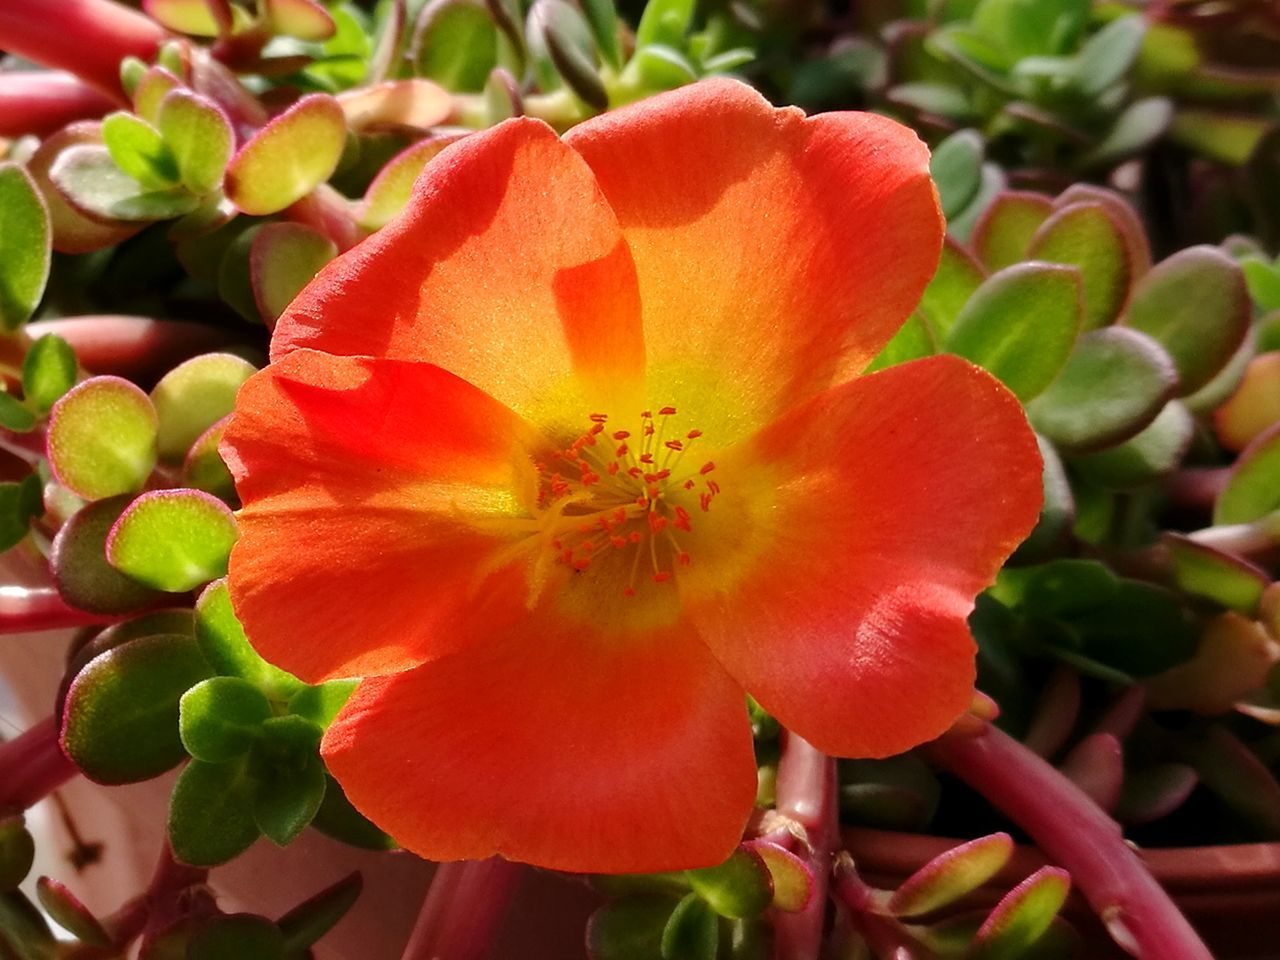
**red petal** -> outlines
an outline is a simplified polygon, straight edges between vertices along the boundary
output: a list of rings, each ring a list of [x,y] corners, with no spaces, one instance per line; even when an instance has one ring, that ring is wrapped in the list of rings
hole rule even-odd
[[[487,395],[443,370],[426,364],[335,357],[304,349],[293,353],[254,376],[242,387],[221,447],[245,506],[239,514],[240,538],[232,553],[229,580],[234,606],[252,642],[266,658],[310,682],[406,669],[453,649],[494,626],[484,615],[490,599],[503,609],[524,607],[523,577],[485,583],[499,550],[513,539],[509,517],[521,515],[516,470],[533,438],[518,417]]]
[[[681,574],[681,589],[706,640],[726,667],[777,719],[825,752],[845,756],[891,755],[938,735],[967,707],[974,688],[973,644],[964,621],[974,599],[1036,522],[1042,493],[1039,451],[1017,400],[988,374],[953,356],[939,356],[892,368],[842,385],[789,412],[717,465],[723,488],[705,519],[723,515],[714,539],[690,548],[695,563]],[[722,538],[738,568],[727,575],[727,558],[708,554]],[[723,537],[724,523],[740,526],[735,538]]]
[[[859,113],[831,113],[807,119],[796,109],[775,110],[754,90],[735,81],[715,80],[692,85],[592,119],[573,129],[564,139],[586,158],[620,221],[638,270],[651,382],[681,382],[680,406],[721,442],[749,431],[829,385],[842,363],[861,369],[886,343],[915,306],[938,261],[944,226],[928,168],[928,150],[909,129],[883,117]],[[715,365],[705,378],[698,378],[696,364]]]
[[[378,233],[326,267],[281,316],[272,343],[273,358],[305,346],[333,353],[428,361],[450,370],[524,415],[540,420],[570,411],[574,423],[591,409],[636,409],[644,353],[634,267],[617,223],[585,163],[542,122],[520,118],[467,137],[442,151],[421,174],[406,212]]]
[[[322,748],[326,762],[356,807],[410,850],[432,860],[478,859],[496,854],[562,871],[643,872],[711,865],[726,858],[740,838],[754,800],[755,767],[743,693],[686,627],[623,636],[557,617],[531,616],[503,635],[408,673],[364,682],[327,734]]]

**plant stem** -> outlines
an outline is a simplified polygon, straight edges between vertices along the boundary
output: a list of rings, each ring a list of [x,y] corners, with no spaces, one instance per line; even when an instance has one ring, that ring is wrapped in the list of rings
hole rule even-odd
[[[817,960],[821,947],[834,845],[838,834],[835,761],[795,734],[786,732],[778,768],[776,791],[778,813],[802,826],[807,834],[806,849],[800,852],[813,877],[814,892],[804,910],[796,913],[777,913],[774,920],[775,937],[774,960]]]
[[[1123,837],[1120,827],[1063,774],[1018,741],[992,726],[973,736],[947,735],[925,748],[934,760],[980,793],[1027,832],[1048,857],[1066,869],[1118,944],[1131,954],[1151,960],[1212,960],[1208,949]]]
[[[41,800],[77,773],[77,769],[61,750],[58,740],[59,733],[55,718],[51,717],[14,739],[0,743],[0,813],[23,811]]]
[[[121,60],[130,55],[150,61],[167,35],[161,26],[143,14],[110,0],[4,0],[0,5],[0,48],[45,66],[65,69],[98,88],[121,104],[126,102],[120,84],[119,72]]]
[[[520,878],[520,866],[497,856],[487,860],[442,863],[438,866],[402,960],[482,960],[492,947],[500,920]]]
[[[0,73],[0,136],[12,138],[27,134],[44,136],[74,121],[99,117],[113,109],[114,103],[102,93],[70,74],[57,71],[12,71]]]
[[[322,184],[315,191],[299,200],[286,209],[283,214],[286,219],[313,228],[334,242],[340,252],[348,250],[362,238],[362,232],[353,215],[351,205],[341,193],[326,184]]]
[[[105,616],[88,613],[68,606],[53,586],[34,586],[4,585],[0,588],[0,635],[26,633],[118,622],[122,617]]]
[[[158,377],[179,362],[204,352],[221,348],[235,342],[234,334],[224,329],[190,321],[156,320],[147,317],[109,314],[71,317],[29,323],[25,329],[32,339],[51,333],[61,336],[74,348],[81,366],[96,374],[113,374],[135,379]]]

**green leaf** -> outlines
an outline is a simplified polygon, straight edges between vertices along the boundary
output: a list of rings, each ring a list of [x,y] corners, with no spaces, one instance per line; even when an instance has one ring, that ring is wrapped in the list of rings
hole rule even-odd
[[[1116,446],[1073,460],[1072,465],[1078,473],[1104,489],[1117,490],[1130,490],[1146,485],[1171,472],[1180,464],[1190,445],[1195,431],[1195,420],[1185,406],[1175,400],[1167,404],[1154,421],[1136,435]]]
[[[267,215],[285,209],[326,181],[336,168],[346,142],[346,124],[341,106],[333,97],[322,94],[309,94],[271,121],[240,149],[227,168],[224,182],[227,196],[242,212],[253,215]]]
[[[36,417],[22,402],[13,396],[0,390],[0,427],[16,432],[28,432],[34,429],[36,422]]]
[[[0,328],[13,331],[30,318],[41,300],[49,274],[51,262],[51,229],[48,208],[30,173],[14,162],[0,162]]]
[[[648,91],[659,91],[671,89],[697,81],[697,72],[687,58],[677,49],[661,44],[652,44],[640,49],[633,58],[634,69],[638,72],[644,89]]]
[[[104,144],[112,160],[121,171],[144,187],[152,189],[168,189],[176,186],[180,179],[176,160],[159,131],[146,121],[128,112],[120,111],[109,115],[102,120],[102,136]]]
[[[645,6],[636,31],[635,45],[638,50],[655,44],[680,49],[684,46],[684,38],[692,22],[695,5],[694,0],[651,0]]]
[[[619,26],[617,11],[613,0],[582,0],[582,9],[591,31],[594,42],[604,61],[615,71],[620,71],[623,65],[622,56],[618,38]],[[710,61],[706,65],[710,70]]]
[[[106,548],[107,559],[114,567],[144,585],[167,592],[181,592],[193,589],[225,574],[230,551],[236,540],[237,530],[233,514],[223,502],[201,491],[186,489],[150,491],[138,497],[123,513],[107,539]]]
[[[217,916],[191,937],[186,953],[186,960],[284,960],[286,955],[285,937],[278,927],[265,918],[247,914]]]
[[[336,34],[337,26],[335,20],[323,6],[315,0],[266,0],[266,13],[268,21],[275,33],[308,41],[316,42],[328,40]]]
[[[422,9],[416,25],[412,58],[415,75],[432,80],[451,91],[478,92],[483,89],[491,70],[497,65],[498,45],[498,29],[486,4],[481,0],[433,0]]]
[[[226,580],[220,580],[209,585],[196,601],[196,639],[207,660],[219,675],[243,678],[259,688],[272,700],[287,701],[306,685],[293,676],[265,661],[250,645],[232,607]]]
[[[166,95],[172,90],[182,86],[182,82],[174,74],[162,67],[154,66],[145,72],[131,94],[135,113],[143,119],[154,125],[158,119],[160,105]]]
[[[305,686],[290,698],[287,707],[289,713],[303,717],[315,723],[323,729],[328,727],[353,693],[358,683],[356,680],[335,680],[316,685]]]
[[[591,960],[650,960],[661,956],[663,932],[672,914],[675,901],[663,896],[650,895],[625,897],[602,906],[593,913],[586,927],[586,946]]]
[[[397,849],[395,841],[365,818],[353,807],[337,781],[328,775],[324,798],[311,825],[325,835],[348,845],[363,849],[384,851]]]
[[[62,195],[73,208],[89,219],[134,222],[143,222],[176,218],[192,212],[199,206],[199,198],[180,188],[160,188],[145,186],[124,172],[118,167],[106,148],[92,144],[74,145],[60,153],[50,169],[49,176]]]
[[[185,485],[214,495],[233,506],[237,504],[233,478],[220,453],[220,444],[230,417],[226,417],[212,426],[194,442],[183,464],[182,477]]]
[[[933,150],[930,161],[930,173],[937,185],[944,215],[949,220],[968,206],[977,194],[981,179],[981,169],[985,152],[985,141],[976,130],[967,129],[956,132],[945,139]]]
[[[144,9],[151,17],[170,30],[198,37],[217,37],[222,30],[222,26],[215,14],[219,0],[144,0]]]
[[[221,109],[204,97],[183,89],[175,89],[164,96],[158,107],[157,122],[159,131],[172,155],[182,184],[194,194],[202,195],[211,193],[219,188],[234,147],[234,131]]]
[[[1219,495],[1214,507],[1213,518],[1215,525],[1248,523],[1259,519],[1280,508],[1280,425],[1276,425],[1256,438],[1242,454],[1233,466],[1226,485]]]
[[[1269,573],[1231,553],[1224,552],[1173,532],[1165,532],[1161,542],[1168,551],[1175,581],[1180,589],[1187,593],[1208,599],[1224,607],[1252,617],[1257,610],[1264,591],[1271,581]]]
[[[168,462],[180,462],[185,458],[194,442],[214,424],[231,413],[236,394],[242,384],[256,372],[255,367],[241,357],[226,353],[211,353],[192,358],[175,367],[159,381],[150,396],[157,418],[157,450],[160,458]]]
[[[948,335],[945,348],[984,367],[1002,381],[1024,402],[1043,392],[1060,372],[1070,355],[1081,325],[1081,282],[1079,272],[1071,267],[1042,263],[1024,263],[1005,268],[989,277],[965,304]]]
[[[78,362],[74,351],[64,339],[51,333],[39,337],[30,347],[23,361],[22,374],[23,393],[27,404],[39,414],[47,413],[57,401],[75,385],[78,372]]]
[[[1053,211],[1052,201],[1040,194],[1018,191],[1001,191],[976,223],[972,236],[972,246],[987,270],[996,271],[1024,260],[1034,234]]]
[[[108,948],[114,944],[112,938],[97,919],[65,885],[48,877],[41,877],[37,882],[37,898],[48,915],[60,926],[71,933],[83,943],[93,947]]]
[[[1082,159],[1082,164],[1087,167],[1110,167],[1145,151],[1168,130],[1174,114],[1172,101],[1164,97],[1147,97],[1131,103],[1116,119],[1110,130]]]
[[[885,97],[892,104],[928,114],[939,116],[961,123],[975,118],[975,111],[966,93],[958,87],[943,83],[921,82],[910,82],[895,85],[886,91]]]
[[[253,782],[247,772],[247,759],[217,765],[194,759],[182,771],[175,785],[169,808],[168,834],[175,856],[182,862],[195,866],[215,866],[232,859],[248,848],[261,835],[251,812]]]
[[[1042,224],[1033,237],[1027,253],[1028,258],[1075,266],[1080,270],[1084,293],[1084,329],[1091,330],[1105,326],[1115,319],[1128,298],[1133,271],[1128,249],[1121,227],[1103,203],[1080,202],[1061,208]]]
[[[691,893],[680,901],[672,913],[663,931],[661,942],[661,960],[716,960],[719,944],[719,917],[697,893]]]
[[[909,318],[870,364],[862,372],[866,374],[900,363],[932,355],[936,352],[935,344],[927,323],[916,313]]]
[[[1121,580],[1116,591],[1107,602],[1071,618],[1070,629],[1079,643],[1078,652],[1094,661],[1133,677],[1152,676],[1190,658],[1196,647],[1196,634],[1176,594],[1161,587],[1132,580]]]
[[[58,957],[58,945],[41,912],[19,891],[0,894],[0,954],[7,960],[54,960]]]
[[[1256,152],[1273,126],[1267,118],[1216,109],[1199,109],[1184,107],[1177,111],[1167,135],[1171,141],[1213,160],[1232,167],[1243,167]]]
[[[89,778],[104,784],[131,783],[149,779],[169,769],[186,757],[178,731],[179,700],[184,692],[210,675],[209,668],[191,636],[157,635],[137,639],[107,651],[90,661],[71,683],[64,706],[62,734],[62,748]]]
[[[1007,179],[1002,168],[994,162],[987,162],[982,164],[978,189],[966,207],[948,220],[947,229],[948,235],[962,241],[968,239],[978,220],[995,197],[1007,188]]]
[[[953,238],[948,236],[944,240],[938,268],[923,294],[917,311],[926,321],[935,340],[944,340],[964,305],[985,279],[986,273],[976,259]]]
[[[769,872],[772,888],[772,908],[786,912],[799,912],[807,906],[813,896],[815,884],[812,873],[803,860],[784,848],[764,840],[749,842],[746,846],[760,858]]]
[[[88,379],[72,389],[56,402],[51,410],[47,440],[48,457],[55,476],[61,484],[82,498],[92,500],[143,489],[156,461],[156,413],[147,395],[130,382],[112,375]]]
[[[1280,309],[1280,266],[1257,255],[1251,255],[1242,259],[1240,263],[1250,296],[1259,309],[1265,312]]]
[[[460,138],[455,134],[441,134],[427,137],[402,151],[384,165],[367,189],[358,213],[360,226],[374,231],[389,222],[408,204],[413,185],[425,165],[447,146]]]
[[[1075,61],[1074,86],[1088,98],[1100,97],[1108,88],[1124,79],[1138,56],[1146,28],[1145,20],[1140,13],[1114,20],[1086,41]]]
[[[599,75],[596,62],[597,54],[590,27],[578,8],[562,0],[536,0],[528,19],[529,48],[537,60],[548,61],[564,84],[585,103],[598,110],[605,110],[608,105],[608,94]]]
[[[1242,343],[1250,325],[1252,311],[1242,271],[1232,259],[1214,247],[1198,246],[1184,249],[1158,264],[1136,284],[1123,323],[1150,335],[1166,349],[1179,373],[1179,395],[1193,394],[1225,367]]]
[[[27,876],[34,862],[35,844],[30,832],[26,829],[24,817],[20,814],[0,818],[0,893],[8,892],[17,888]]]
[[[263,722],[272,715],[271,705],[258,689],[246,681],[233,677],[212,677],[189,689],[180,700],[180,734],[186,751],[196,759],[217,763],[229,761],[247,752],[257,737]]]
[[[1051,618],[1072,618],[1099,608],[1112,600],[1119,589],[1119,580],[1106,565],[1094,560],[1061,559],[1030,567],[1008,568],[1002,571],[992,592],[1001,601],[1024,612]]]
[[[1044,464],[1042,477],[1044,499],[1040,517],[1035,528],[1019,547],[1015,555],[1019,561],[1035,560],[1054,550],[1071,528],[1075,519],[1076,506],[1073,490],[1061,458],[1051,442],[1037,434],[1037,444]]]
[[[362,878],[360,872],[353,872],[293,909],[279,919],[276,924],[284,935],[286,951],[291,955],[308,948],[319,940],[342,919],[354,904],[362,891]]]
[[[33,474],[18,482],[0,482],[0,553],[15,546],[25,538],[30,528],[30,521],[43,515],[44,511],[43,496],[43,485],[37,475]]]
[[[1070,875],[1064,870],[1054,867],[1043,867],[1019,884],[999,902],[979,929],[974,940],[972,956],[977,960],[1016,960],[1046,932],[1064,903],[1071,887]]]
[[[250,277],[258,310],[268,325],[272,325],[294,298],[339,251],[331,239],[302,224],[283,222],[264,225],[253,237],[250,250]]]
[[[1111,327],[1083,334],[1058,378],[1027,406],[1028,414],[1036,430],[1065,450],[1081,453],[1110,446],[1137,434],[1155,419],[1177,386],[1176,373],[1167,355],[1156,342],[1134,330]]]
[[[745,919],[759,916],[770,904],[773,898],[771,876],[762,859],[753,852],[739,848],[723,863],[713,867],[688,871],[688,879],[693,890],[720,916],[736,919]]]
[[[319,726],[301,717],[288,715],[271,718],[262,724],[262,735],[253,746],[250,767],[255,783],[252,808],[255,821],[262,833],[279,846],[288,845],[310,824],[320,808],[326,788],[325,768],[318,755],[319,742],[323,732]]]
[[[132,501],[131,495],[121,495],[87,504],[66,521],[55,536],[50,553],[50,567],[60,595],[70,605],[89,612],[112,615],[136,611],[153,603],[161,596],[121,573],[108,563],[105,551],[106,540],[121,514]]]
[[[997,833],[961,844],[932,859],[903,882],[889,900],[887,907],[890,912],[902,918],[922,915],[954,902],[987,882],[1007,863],[1013,852],[1013,841],[1007,833]]]

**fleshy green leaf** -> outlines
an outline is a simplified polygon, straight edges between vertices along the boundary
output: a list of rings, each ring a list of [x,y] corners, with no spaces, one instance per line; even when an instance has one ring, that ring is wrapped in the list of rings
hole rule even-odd
[[[1280,425],[1276,425],[1256,438],[1242,454],[1233,467],[1226,485],[1219,495],[1214,508],[1213,517],[1215,524],[1229,524],[1246,523],[1260,519],[1280,507]]]
[[[684,38],[691,24],[695,6],[694,0],[652,0],[645,6],[636,31],[636,48],[640,49],[651,45],[658,44],[679,49],[684,46]]]
[[[19,814],[0,818],[0,893],[12,891],[18,887],[26,877],[34,863],[35,845],[32,836],[26,828],[23,816]]]
[[[206,98],[183,89],[175,89],[165,96],[158,107],[157,122],[160,133],[172,155],[182,184],[195,195],[209,194],[219,187],[234,147],[234,131],[221,110]]]
[[[221,25],[215,13],[216,6],[225,4],[225,0],[176,0],[143,0],[143,8],[153,18],[164,26],[174,31],[200,37],[216,37],[221,31]]]
[[[983,265],[990,271],[1000,270],[1023,260],[1036,232],[1053,211],[1052,201],[1041,194],[1017,191],[1005,191],[997,195],[975,226],[972,236],[972,245]]]
[[[186,960],[254,960],[283,960],[286,956],[285,938],[278,927],[265,918],[247,914],[218,916],[192,936],[186,954]]]
[[[189,689],[180,701],[180,734],[187,752],[197,759],[217,763],[229,761],[247,752],[254,742],[262,725],[272,714],[271,706],[264,695],[252,684],[235,677],[212,677]]]
[[[1084,334],[1056,380],[1028,405],[1028,414],[1036,430],[1067,451],[1084,452],[1109,446],[1135,435],[1153,421],[1176,388],[1177,378],[1171,360],[1158,344],[1145,335],[1129,329],[1111,327]]]
[[[71,146],[61,153],[51,167],[49,177],[69,204],[86,217],[111,221],[142,222],[176,218],[192,212],[199,206],[199,198],[180,188],[162,188],[143,185],[118,167],[106,148],[92,144]]]
[[[0,328],[13,331],[30,318],[42,297],[49,274],[51,262],[51,224],[46,204],[31,175],[16,163],[4,162],[0,164]]]
[[[745,919],[760,915],[771,903],[773,895],[770,873],[759,856],[744,849],[737,849],[725,862],[714,867],[688,871],[690,885],[716,913],[728,918]]]
[[[160,595],[121,573],[108,563],[105,551],[106,540],[120,515],[133,500],[130,495],[120,495],[88,504],[74,514],[60,529],[53,542],[50,554],[51,570],[60,595],[69,604],[80,609],[101,614],[120,614],[138,610],[156,601]]]
[[[1188,593],[1208,599],[1250,617],[1256,612],[1264,591],[1271,581],[1269,573],[1233,554],[1221,551],[1173,532],[1166,532],[1161,541],[1169,552],[1175,580],[1179,588]]]
[[[310,228],[300,224],[282,222],[264,225],[253,238],[250,250],[250,275],[258,310],[268,325],[272,325],[294,298],[338,252],[337,246],[328,238]]]
[[[338,782],[331,777],[327,777],[324,798],[311,825],[320,832],[343,843],[362,849],[383,851],[397,849],[395,841],[365,818],[352,806]]]
[[[675,905],[672,899],[660,896],[629,896],[605,905],[593,913],[586,927],[586,943],[590,960],[650,960],[661,956],[663,932]]]
[[[1136,286],[1123,323],[1153,337],[1166,349],[1178,369],[1180,395],[1191,394],[1210,381],[1230,360],[1242,342],[1250,325],[1251,307],[1242,271],[1230,257],[1213,247],[1199,246],[1182,250],[1157,265]]]
[[[975,938],[972,956],[977,960],[1016,960],[1046,932],[1064,903],[1070,889],[1070,876],[1066,871],[1055,867],[1044,867],[1019,884],[1003,898],[980,928]]]
[[[322,5],[314,0],[266,0],[267,19],[276,33],[314,42],[328,40],[335,35],[337,27],[334,19]]]
[[[950,219],[967,207],[977,194],[981,179],[981,169],[985,151],[985,144],[981,135],[975,130],[961,130],[944,139],[932,152],[930,163],[930,172],[937,185],[944,215]]]
[[[80,497],[91,500],[139,490],[144,486],[156,462],[156,413],[147,395],[130,382],[118,377],[93,377],[76,386],[55,403],[51,411],[47,441],[49,460],[58,481]]]
[[[1110,87],[1124,79],[1139,53],[1146,27],[1145,20],[1140,13],[1114,20],[1091,37],[1082,48],[1076,60],[1074,72],[1075,85],[1086,97],[1099,97]]]
[[[363,886],[360,872],[350,874],[291,910],[276,922],[285,939],[286,951],[291,954],[306,949],[318,941],[343,918],[359,897]]]
[[[935,339],[944,340],[964,305],[985,279],[986,273],[974,257],[951,237],[947,237],[944,242],[938,268],[923,294],[918,311],[926,321]]]
[[[178,731],[179,699],[189,688],[209,676],[209,668],[191,636],[157,635],[135,640],[109,650],[93,659],[75,678],[68,691],[63,714],[62,745],[68,756],[92,779],[105,784],[129,783],[149,779],[173,767],[186,756]]]
[[[146,121],[128,112],[121,111],[108,115],[102,122],[102,138],[110,157],[122,172],[146,188],[163,190],[175,187],[180,179],[175,158],[158,130]]]
[[[900,363],[934,354],[936,350],[934,339],[927,324],[918,313],[910,317],[863,372],[870,373]]]
[[[986,883],[1007,863],[1013,851],[1013,842],[1008,834],[996,833],[957,846],[932,859],[903,882],[887,903],[888,909],[897,916],[912,917],[928,913],[953,902]]]
[[[152,391],[150,397],[157,416],[157,449],[160,457],[169,462],[182,462],[194,442],[214,424],[230,414],[238,388],[255,372],[254,366],[240,357],[226,353],[211,353],[192,358],[175,367],[163,377]]]
[[[979,364],[1005,383],[1023,402],[1037,396],[1052,382],[1067,361],[1081,325],[1081,280],[1077,269],[1047,263],[1024,263],[1003,269],[987,279],[964,305],[946,339],[946,349]]]
[[[71,933],[84,944],[100,948],[107,948],[113,945],[112,939],[100,922],[65,885],[48,877],[41,877],[36,884],[37,896],[43,908],[56,923]]]
[[[234,615],[225,579],[208,585],[196,602],[196,639],[207,660],[219,675],[243,678],[257,687],[273,700],[287,701],[305,686],[291,675],[268,663],[251,647],[239,622]]]
[[[33,474],[18,482],[0,482],[0,552],[10,549],[25,538],[30,528],[30,521],[42,515],[44,511],[41,482],[37,475]]]
[[[715,960],[719,945],[719,917],[697,893],[691,893],[681,900],[672,913],[663,931],[661,942],[661,960]]]
[[[151,588],[168,592],[180,592],[193,589],[225,574],[229,555],[237,535],[234,516],[223,502],[201,491],[186,489],[154,491],[141,495],[124,511],[106,541],[107,559],[116,569]]]
[[[413,184],[426,163],[459,137],[453,134],[444,134],[429,137],[403,150],[384,165],[367,189],[358,216],[360,225],[366,229],[373,230],[383,226],[403,210],[409,200]]]
[[[288,845],[310,824],[320,808],[326,787],[325,768],[318,755],[318,745],[323,731],[319,726],[299,716],[287,715],[271,718],[262,724],[261,736],[252,748],[250,768],[255,782],[252,810],[255,821],[262,833],[279,846]]]
[[[180,861],[195,866],[215,866],[234,858],[248,848],[261,835],[251,812],[253,783],[247,772],[247,759],[221,764],[192,760],[182,771],[175,785],[169,808],[168,835],[175,855]]]
[[[786,912],[799,912],[807,906],[814,893],[814,878],[809,868],[802,859],[784,848],[766,841],[756,841],[746,844],[748,848],[761,859],[768,870],[771,878],[773,897],[770,905],[774,908]]]
[[[320,684],[306,686],[291,697],[288,703],[289,713],[303,717],[313,722],[323,729],[328,727],[354,691],[358,682],[354,680],[335,680]]]
[[[1171,401],[1147,427],[1121,444],[1074,460],[1072,464],[1079,474],[1105,489],[1120,490],[1134,489],[1150,483],[1174,470],[1181,462],[1191,442],[1195,429],[1195,421],[1187,408],[1177,401]]]
[[[1107,325],[1115,319],[1129,296],[1132,272],[1128,248],[1120,226],[1114,220],[1109,210],[1101,203],[1082,202],[1069,205],[1059,210],[1041,225],[1033,237],[1027,253],[1028,258],[1075,266],[1080,270],[1084,293],[1084,329],[1091,330]]]
[[[328,179],[336,168],[346,142],[346,125],[342,108],[334,98],[323,94],[310,94],[301,99],[281,115],[273,119],[239,150],[226,170],[225,187],[227,196],[242,212],[254,215],[266,215],[282,210],[308,194]]]
[[[419,15],[415,34],[413,59],[415,75],[435,81],[450,91],[477,92],[483,89],[491,70],[497,65],[498,29],[486,4],[481,0],[432,0]]]
[[[75,385],[78,371],[77,359],[73,349],[63,338],[51,333],[39,337],[31,346],[23,362],[22,375],[23,391],[27,404],[38,413],[47,413],[57,401]]]
[[[220,443],[230,418],[227,417],[213,425],[193,443],[183,464],[182,477],[185,485],[211,494],[232,505],[237,504],[233,478],[220,453]]]
[[[605,110],[608,105],[608,94],[600,78],[596,62],[596,51],[590,28],[581,12],[565,0],[536,0],[528,18],[529,48],[537,60],[548,61],[556,74],[570,90],[586,103],[598,110]]]
[[[1131,103],[1116,119],[1109,132],[1083,158],[1082,163],[1088,167],[1106,167],[1115,165],[1146,150],[1167,131],[1174,115],[1173,102],[1164,97],[1147,97]]]

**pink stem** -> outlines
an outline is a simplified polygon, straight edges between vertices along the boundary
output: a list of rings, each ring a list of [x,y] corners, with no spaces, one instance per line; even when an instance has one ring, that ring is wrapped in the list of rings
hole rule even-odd
[[[777,913],[774,919],[774,960],[817,960],[821,946],[833,852],[838,834],[835,761],[795,734],[788,732],[785,736],[776,782],[777,812],[803,827],[807,835],[807,848],[799,852],[813,876],[814,890],[805,909],[795,913]]]
[[[315,191],[299,200],[285,210],[283,215],[291,221],[311,227],[332,240],[341,252],[348,250],[362,238],[362,232],[353,215],[350,203],[338,191],[326,184],[321,184]]]
[[[849,853],[843,852],[837,856],[833,872],[833,894],[846,907],[849,924],[875,952],[876,956],[888,958],[909,957],[913,960],[923,960],[934,956],[906,934],[896,920],[877,913],[875,907],[875,892],[859,876]]]
[[[72,607],[65,603],[55,588],[51,586],[35,586],[5,585],[0,587],[0,635],[26,633],[118,622],[122,618],[88,613]]]
[[[484,960],[494,943],[499,922],[520,878],[520,866],[498,857],[482,861],[464,861],[439,864],[402,960]]]
[[[0,743],[0,812],[20,812],[40,801],[76,774],[78,770],[62,751],[59,742],[59,730],[54,718],[50,717],[14,739]]]
[[[145,317],[121,315],[98,315],[73,317],[29,323],[24,329],[33,340],[47,333],[54,333],[64,338],[75,349],[80,365],[94,373],[109,373],[132,379],[143,379],[161,375],[177,363],[203,352],[218,349],[236,341],[233,334],[217,327],[187,321],[157,320]]]
[[[74,121],[100,117],[114,108],[114,103],[102,93],[70,74],[57,71],[14,71],[0,73],[0,137],[12,138],[31,133],[43,137]]]
[[[1074,881],[1120,946],[1143,960],[1212,960],[1209,950],[1123,837],[1121,828],[1069,779],[1018,741],[991,726],[974,736],[948,735],[928,746],[930,757],[980,793],[1030,834],[1047,856],[1069,871]]]
[[[162,27],[145,15],[109,0],[0,0],[0,48],[45,66],[68,70],[121,103],[125,103],[119,76],[121,60],[130,55],[150,61],[167,35]]]

